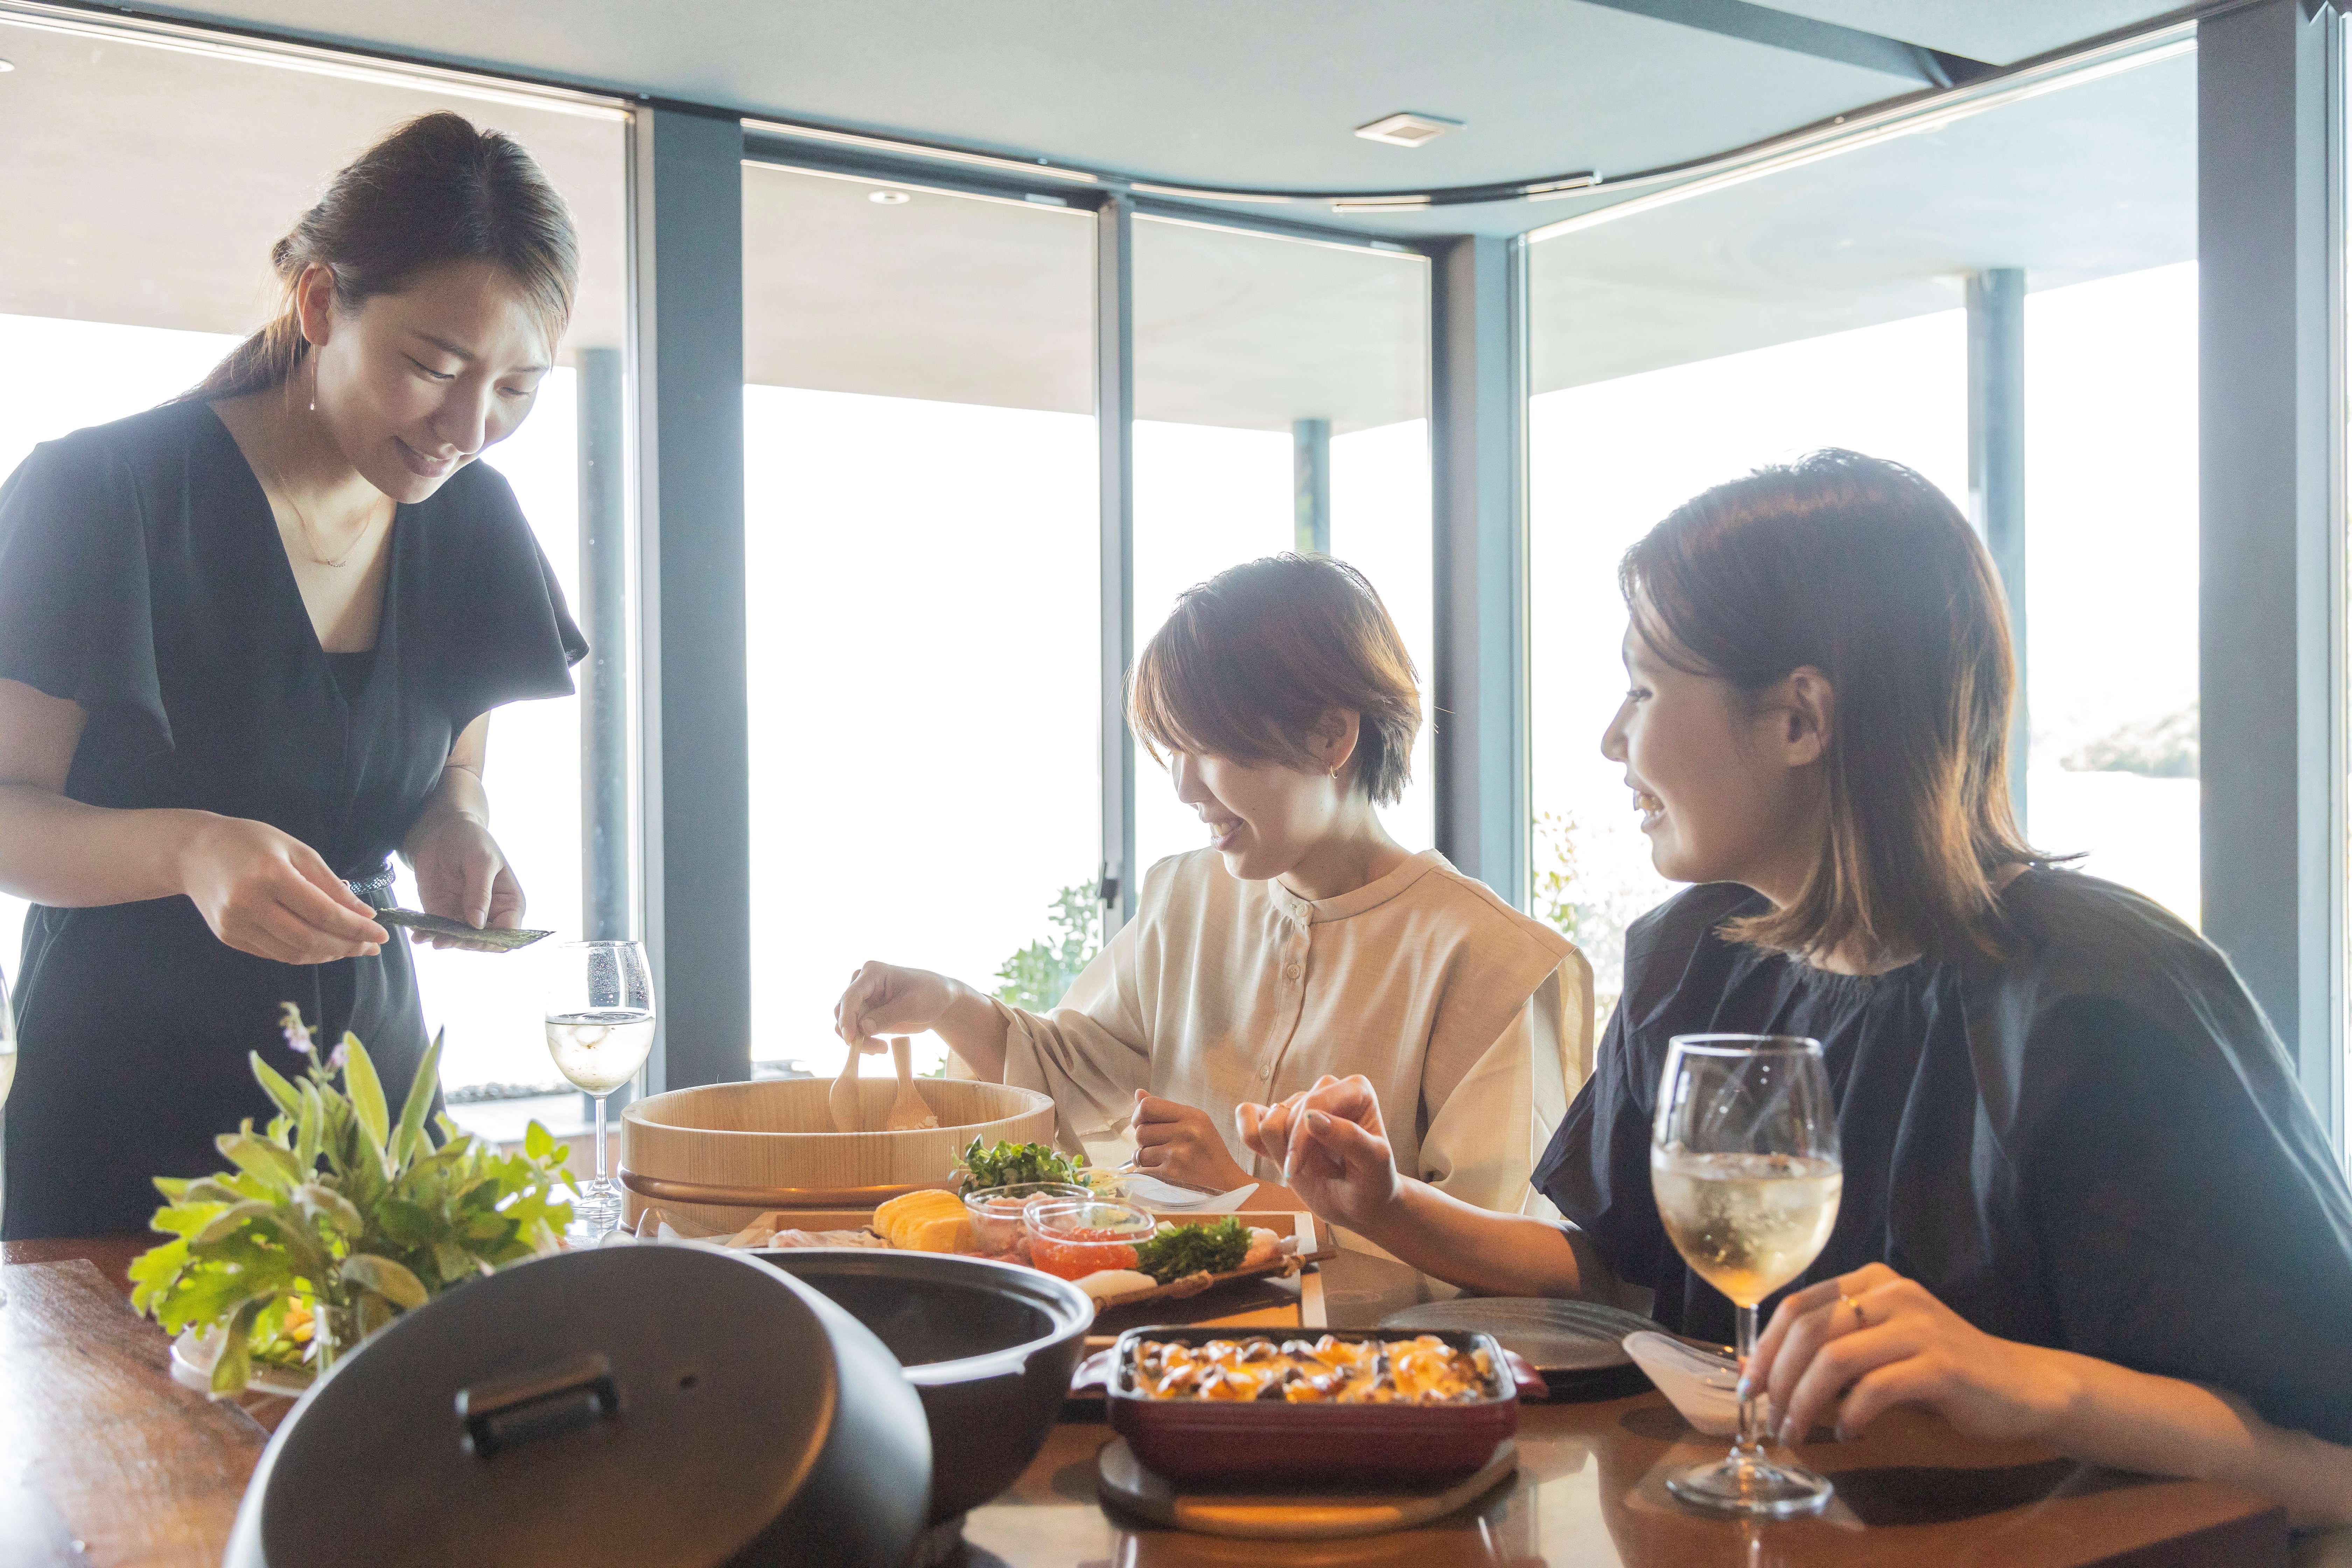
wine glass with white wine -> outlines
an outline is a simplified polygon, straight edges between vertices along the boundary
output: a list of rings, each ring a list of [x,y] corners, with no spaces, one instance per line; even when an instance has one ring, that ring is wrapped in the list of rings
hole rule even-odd
[[[592,1181],[575,1187],[575,1227],[593,1237],[616,1226],[622,1208],[620,1188],[607,1174],[605,1098],[635,1076],[647,1057],[656,1029],[656,1009],[649,965],[642,944],[633,941],[592,941],[562,944],[551,951],[545,1014],[546,1038],[554,1064],[565,1079],[594,1100],[595,1173]]]
[[[1836,1219],[1843,1187],[1837,1127],[1821,1047],[1815,1040],[1788,1037],[1698,1035],[1674,1037],[1661,1080],[1651,1155],[1654,1198],[1667,1234],[1691,1269],[1729,1298],[1738,1309],[1738,1353],[1744,1374],[1757,1348],[1759,1303],[1804,1272],[1826,1244]],[[1783,1518],[1817,1511],[1828,1502],[1833,1489],[1828,1479],[1801,1467],[1766,1459],[1761,1390],[1740,1401],[1739,1436],[1727,1458],[1671,1477],[1666,1487],[1676,1498],[1713,1511]]]

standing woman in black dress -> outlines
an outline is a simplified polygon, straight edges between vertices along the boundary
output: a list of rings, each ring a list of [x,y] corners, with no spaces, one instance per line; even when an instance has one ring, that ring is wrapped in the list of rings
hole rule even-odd
[[[406,122],[352,163],[272,252],[285,309],[180,400],[38,447],[0,489],[0,888],[33,900],[15,995],[21,1063],[6,1111],[5,1233],[10,1239],[142,1231],[158,1203],[148,1178],[215,1169],[215,1135],[271,1113],[245,1061],[255,1048],[288,1072],[299,1064],[276,1029],[281,1004],[293,1000],[330,1039],[349,1027],[369,1045],[394,1104],[405,1096],[427,1040],[409,952],[371,914],[391,905],[391,854],[410,861],[425,910],[480,926],[519,923],[524,894],[491,836],[482,780],[489,710],[512,700],[565,695],[585,646],[508,484],[475,458],[521,425],[551,365],[573,300],[577,247],[565,206],[521,146],[445,111]]]

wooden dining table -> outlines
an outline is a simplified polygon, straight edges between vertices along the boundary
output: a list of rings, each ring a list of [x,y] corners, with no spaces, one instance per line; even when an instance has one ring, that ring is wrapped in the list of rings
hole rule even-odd
[[[2258,1568],[2286,1563],[2287,1535],[2281,1512],[2255,1497],[2208,1483],[2119,1474],[2077,1464],[2029,1445],[1973,1443],[1926,1413],[1895,1412],[1856,1442],[1809,1446],[1803,1458],[1837,1481],[1830,1510],[1811,1520],[1754,1523],[1694,1513],[1665,1493],[1665,1476],[1720,1454],[1724,1443],[1692,1431],[1661,1395],[1647,1392],[1591,1402],[1530,1404],[1521,1410],[1518,1472],[1461,1513],[1421,1528],[1356,1539],[1288,1542],[1225,1539],[1153,1526],[1107,1510],[1097,1492],[1096,1462],[1112,1433],[1076,1404],[1012,1490],[966,1517],[962,1547],[947,1557],[980,1568],[1142,1568],[1281,1563],[1339,1565],[1645,1568],[1966,1564],[1988,1568],[2074,1568],[2077,1565]],[[0,1309],[0,1565],[175,1568],[217,1564],[247,1480],[288,1401],[260,1398],[217,1404],[171,1379],[167,1337],[128,1308],[124,1270],[146,1238],[6,1243]],[[1351,1254],[1327,1267],[1331,1300],[1370,1312],[1399,1289],[1398,1266]]]

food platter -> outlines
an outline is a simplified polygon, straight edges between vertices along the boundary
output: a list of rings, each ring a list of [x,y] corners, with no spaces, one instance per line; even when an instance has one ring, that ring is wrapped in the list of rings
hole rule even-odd
[[[1291,1243],[1284,1256],[1270,1263],[1213,1274],[1194,1274],[1155,1288],[1097,1299],[1098,1313],[1158,1300],[1188,1299],[1235,1282],[1299,1274],[1305,1266],[1335,1258],[1340,1249],[1330,1226],[1307,1212],[1245,1211],[1231,1215],[1245,1226],[1273,1230]],[[866,1231],[874,1216],[872,1208],[770,1211],[731,1236],[700,1237],[730,1247],[751,1248],[771,1246],[775,1231]],[[1178,1211],[1160,1216],[1168,1223],[1180,1226],[1202,1222],[1202,1217]]]
[[[1391,1313],[1380,1320],[1381,1329],[1412,1332],[1455,1331],[1490,1333],[1507,1349],[1521,1356],[1544,1376],[1552,1399],[1573,1401],[1616,1397],[1645,1389],[1649,1383],[1623,1347],[1626,1335],[1657,1326],[1648,1318],[1597,1302],[1544,1298],[1461,1297],[1451,1300],[1425,1303]]]

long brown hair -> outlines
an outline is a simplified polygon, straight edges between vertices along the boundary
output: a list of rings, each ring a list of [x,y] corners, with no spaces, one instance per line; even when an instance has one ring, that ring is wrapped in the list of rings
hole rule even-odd
[[[1376,591],[1358,569],[1327,557],[1286,553],[1236,565],[1188,590],[1138,658],[1129,690],[1130,724],[1157,761],[1161,748],[1315,771],[1307,738],[1326,712],[1349,709],[1360,714],[1359,738],[1348,773],[1379,805],[1398,801],[1409,779],[1412,743],[1422,721],[1418,686],[1411,656]]]
[[[309,351],[292,296],[306,268],[323,263],[332,273],[336,304],[348,311],[374,296],[397,292],[425,268],[452,261],[488,260],[508,272],[555,341],[571,314],[577,278],[577,242],[566,205],[523,147],[503,132],[479,130],[456,112],[437,111],[411,119],[387,134],[334,176],[325,194],[271,249],[271,262],[283,291],[279,314],[233,350],[178,401],[221,399],[265,390],[287,382]]]
[[[1953,502],[1915,471],[1895,463],[1831,448],[1714,488],[1675,510],[1622,557],[1619,581],[1637,631],[1674,668],[1724,680],[1748,702],[1804,665],[1820,669],[1834,693],[1834,715],[1823,762],[1828,785],[1828,833],[1803,891],[1786,907],[1727,926],[1731,938],[1800,954],[1852,948],[1879,959],[2005,952],[2010,943],[1994,893],[2004,868],[2049,859],[2025,844],[2010,803],[2007,747],[2015,672],[2004,594],[1988,552]]]

